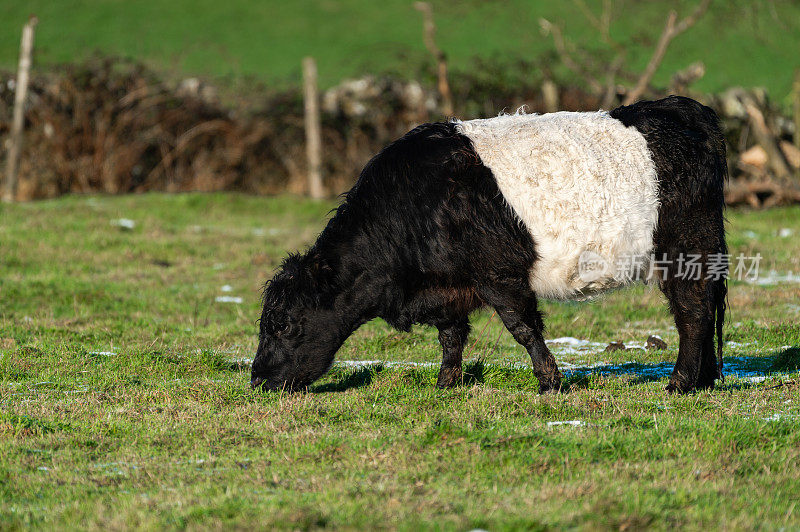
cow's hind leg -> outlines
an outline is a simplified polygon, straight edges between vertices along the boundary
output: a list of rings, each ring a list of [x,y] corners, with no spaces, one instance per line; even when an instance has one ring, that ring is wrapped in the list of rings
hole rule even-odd
[[[533,294],[528,297],[515,301],[509,300],[494,306],[506,327],[518,343],[524,346],[531,357],[534,373],[538,380],[540,393],[559,391],[561,387],[561,375],[554,358],[545,343],[543,335],[544,331],[544,325],[541,312],[537,308],[537,300]]]
[[[462,357],[463,351],[470,329],[469,323],[467,318],[463,318],[437,326],[439,332],[438,337],[442,348],[443,354],[442,362],[437,381],[437,387],[442,388],[453,387],[462,382]]]
[[[662,287],[670,305],[679,335],[679,354],[666,391],[686,393],[697,388],[711,388],[719,374],[716,355],[714,350],[715,300],[715,292],[718,281],[700,279],[694,280],[678,278],[664,281]]]
[[[712,329],[704,338],[700,371],[697,384],[697,389],[713,389],[715,380],[722,378],[722,329],[724,322],[726,305],[727,287],[726,280],[721,278],[709,281],[707,289],[710,293],[706,295],[705,302],[711,305],[711,312]],[[714,339],[716,333],[716,351]]]

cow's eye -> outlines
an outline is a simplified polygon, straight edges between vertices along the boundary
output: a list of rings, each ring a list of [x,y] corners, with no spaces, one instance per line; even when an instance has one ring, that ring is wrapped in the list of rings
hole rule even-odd
[[[290,334],[292,330],[292,325],[291,321],[287,320],[287,321],[281,323],[276,326],[275,331],[276,336],[282,336]]]

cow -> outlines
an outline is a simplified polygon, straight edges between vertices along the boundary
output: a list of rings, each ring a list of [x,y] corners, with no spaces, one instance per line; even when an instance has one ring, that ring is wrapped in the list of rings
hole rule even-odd
[[[462,353],[470,330],[469,313],[482,307],[492,307],[514,339],[528,350],[541,393],[561,390],[561,373],[545,342],[539,299],[579,300],[641,280],[656,283],[666,296],[679,334],[679,352],[666,391],[683,393],[712,387],[722,375],[722,328],[726,310],[727,273],[723,186],[728,175],[724,140],[715,111],[689,98],[672,96],[657,101],[644,101],[610,111],[531,114],[520,112],[484,119],[431,123],[416,127],[370,160],[314,244],[302,254],[290,254],[264,288],[257,353],[252,364],[251,387],[266,390],[302,390],[327,372],[343,342],[361,325],[378,316],[402,332],[419,323],[436,327],[443,354],[436,386],[453,387],[462,381]],[[681,275],[687,257],[695,257],[700,275]]]

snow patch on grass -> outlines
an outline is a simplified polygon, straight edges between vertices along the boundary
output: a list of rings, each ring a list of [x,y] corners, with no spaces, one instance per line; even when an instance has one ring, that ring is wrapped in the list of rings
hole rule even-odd
[[[124,230],[133,230],[137,223],[133,220],[125,218],[121,218],[119,219],[111,220],[110,224]]]
[[[380,366],[390,368],[394,367],[401,368],[412,368],[416,367],[421,368],[427,368],[438,367],[440,363],[428,362],[394,361],[365,360],[343,360],[334,362],[334,366],[350,368],[357,368],[375,366]]]
[[[741,343],[733,341],[728,341],[725,345],[730,348],[739,348],[754,345],[754,342]]]
[[[215,298],[215,302],[222,303],[227,303],[240,304],[244,301],[242,297],[234,296],[218,296]]]
[[[568,355],[583,354],[594,351],[605,349],[606,345],[605,343],[583,340],[572,337],[561,337],[556,339],[546,340],[546,344],[554,355]]]
[[[763,416],[762,420],[767,421],[778,421],[794,419],[797,416],[781,413],[775,413],[770,416],[764,417]]]
[[[579,420],[570,420],[566,421],[555,421],[547,422],[547,427],[562,426],[572,426],[574,427],[585,426],[586,422]]]
[[[655,363],[643,363],[632,360],[616,363],[600,360],[591,361],[583,360],[574,360],[574,355],[596,355],[606,347],[605,343],[582,340],[571,337],[565,337],[546,341],[555,356],[564,379],[570,379],[592,375],[601,376],[628,375],[638,376],[646,381],[657,380],[670,376],[674,368],[675,361],[667,361]],[[746,382],[757,383],[763,382],[773,374],[780,375],[787,372],[775,372],[771,369],[774,362],[774,356],[733,356],[724,358],[723,376],[740,379]],[[440,361],[406,361],[369,359],[371,360],[338,360],[334,362],[334,367],[345,368],[381,367],[386,368],[440,368]],[[485,368],[516,369],[532,370],[530,363],[507,361],[500,363],[482,363]],[[244,357],[228,358],[231,363],[249,367],[252,363],[252,358]],[[754,342],[741,343],[728,341],[726,347],[737,348],[755,345]],[[774,353],[776,348],[751,348],[753,353]],[[628,347],[645,350],[645,345],[632,343]],[[792,348],[784,345],[783,350]],[[564,360],[565,356],[572,361]]]
[[[770,286],[782,283],[800,283],[800,275],[790,271],[784,275],[775,270],[770,270],[764,275],[760,275],[755,279],[750,279],[746,278],[744,279],[746,283],[761,286]]]

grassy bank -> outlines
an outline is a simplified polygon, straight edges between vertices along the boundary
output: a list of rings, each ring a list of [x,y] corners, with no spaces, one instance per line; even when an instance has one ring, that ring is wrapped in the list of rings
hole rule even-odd
[[[260,286],[286,252],[312,242],[332,205],[289,197],[255,198],[238,195],[149,195],[116,197],[76,197],[0,208],[0,528],[221,528],[467,528],[508,529],[657,527],[796,528],[800,525],[797,495],[800,491],[800,355],[800,283],[769,283],[787,271],[800,272],[800,208],[729,213],[731,251],[762,255],[762,285],[732,282],[726,353],[727,380],[715,392],[669,398],[663,390],[678,340],[660,293],[646,286],[618,292],[591,303],[547,303],[549,338],[574,337],[550,343],[571,387],[568,394],[540,397],[525,355],[489,312],[476,314],[467,357],[468,383],[452,391],[434,390],[438,349],[433,331],[420,327],[407,334],[394,332],[378,321],[361,328],[345,345],[332,372],[306,394],[255,394],[249,390],[247,361],[255,349]],[[637,349],[651,333],[666,339],[669,348],[660,352]],[[634,349],[604,353],[606,342],[623,340]]]
[[[321,83],[327,87],[347,77],[392,70],[412,76],[428,58],[421,39],[421,17],[407,0],[395,0],[379,3],[356,0],[272,2],[190,0],[125,2],[105,0],[78,0],[67,2],[32,0],[25,2],[7,2],[0,6],[0,65],[14,66],[18,53],[20,27],[30,13],[36,13],[41,20],[37,33],[37,64],[49,64],[76,61],[96,51],[134,57],[175,74],[241,78],[251,76],[277,86],[299,82],[301,57],[311,54],[318,59]],[[800,45],[800,6],[790,2],[737,2],[714,2],[708,15],[670,47],[655,82],[665,84],[674,72],[697,60],[706,62],[708,73],[697,85],[700,90],[717,91],[736,85],[767,87],[776,99],[783,100],[789,93],[793,70],[799,66],[795,53]],[[552,39],[541,34],[538,21],[542,16],[565,26],[565,34],[583,49],[603,48],[598,33],[572,2],[511,0],[503,2],[434,2],[438,27],[437,38],[457,71],[475,69],[474,58],[492,58],[511,69],[518,58],[533,59],[553,51]],[[668,7],[675,6],[685,15],[697,2],[619,1],[611,33],[627,49],[633,65],[643,69],[663,27]],[[590,8],[599,13],[600,1],[589,1]],[[543,62],[551,68],[558,63],[551,59]]]

